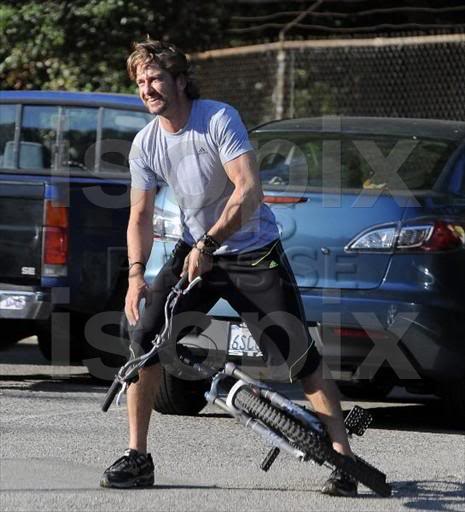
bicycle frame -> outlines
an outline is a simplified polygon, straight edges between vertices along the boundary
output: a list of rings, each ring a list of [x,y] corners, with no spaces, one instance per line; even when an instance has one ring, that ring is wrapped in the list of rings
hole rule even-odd
[[[254,379],[238,368],[233,363],[228,362],[224,369],[219,371],[213,376],[210,390],[204,394],[209,403],[215,405],[261,436],[265,442],[279,448],[297,458],[304,460],[304,454],[264,425],[243,411],[234,406],[234,397],[243,386],[247,386],[268,400],[275,406],[299,419],[302,423],[322,435],[325,435],[325,427],[315,415],[295,404],[260,381]],[[152,349],[147,353],[139,357],[129,360],[119,371],[115,379],[119,382],[122,387],[117,396],[117,405],[120,405],[121,398],[131,383],[136,381],[138,372],[148,360],[156,354],[170,339],[171,329],[174,309],[181,296],[186,294],[202,280],[198,276],[183,290],[186,279],[185,276],[173,287],[165,302],[165,322],[163,330],[154,338]],[[201,364],[190,361],[186,356],[180,355],[180,360],[191,367],[202,375],[211,375],[211,369]],[[227,377],[235,378],[236,382],[227,393],[226,398],[222,397],[220,393],[221,388],[220,383]]]
[[[300,460],[308,460],[308,456],[286,439],[258,420],[234,405],[237,393],[244,387],[249,388],[255,395],[263,397],[269,403],[295,419],[301,424],[329,441],[325,427],[316,414],[299,406],[274,390],[269,386],[251,377],[232,363],[228,362],[223,369],[213,374],[210,390],[204,394],[208,402],[218,407],[261,436],[265,443],[272,446],[271,450],[261,465],[262,470],[267,471],[281,450]],[[119,371],[107,395],[102,409],[106,411],[117,393],[117,406],[131,383],[137,381],[139,371],[149,359],[170,342],[171,330],[174,309],[179,299],[197,285],[201,278],[196,278],[183,291],[183,287],[188,277],[184,276],[172,289],[167,298],[164,311],[165,315],[165,322],[163,330],[154,338],[152,349],[147,353],[139,357],[129,360]],[[351,421],[345,421],[349,434],[354,433],[362,435],[370,422],[370,417],[360,408],[354,408]],[[194,369],[204,377],[211,377],[212,369],[190,360],[187,356],[178,355],[180,361]],[[226,391],[221,385],[226,378],[232,378],[236,380],[235,384]],[[325,462],[315,459],[320,465]]]

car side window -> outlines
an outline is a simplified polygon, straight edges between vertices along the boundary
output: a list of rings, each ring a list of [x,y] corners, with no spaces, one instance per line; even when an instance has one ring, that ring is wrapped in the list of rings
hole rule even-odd
[[[361,135],[340,137],[334,134],[299,134],[277,133],[254,136],[252,140],[257,151],[261,180],[264,189],[300,192],[315,189],[320,191],[324,189],[359,190],[365,189],[402,190],[406,187],[411,190],[432,190],[451,152],[450,144],[446,141],[436,140],[421,140],[406,137]],[[396,152],[405,158],[392,170],[392,156]]]
[[[446,143],[439,141],[423,141],[421,140],[400,170],[399,175],[406,185],[411,189],[422,189],[431,190],[433,187],[450,153]]]
[[[131,144],[135,136],[147,123],[153,119],[153,116],[148,113],[118,109],[105,108],[103,115],[102,138],[101,147],[100,172],[109,172],[128,173],[128,168],[129,164],[128,159]]]
[[[15,163],[14,152],[14,145],[15,125],[17,105],[10,104],[5,104],[0,106],[0,167],[9,168],[14,167]]]
[[[306,153],[307,148],[297,144],[293,141],[284,137],[278,137],[260,141],[252,137],[252,142],[257,151],[257,157],[259,168],[261,181],[264,189],[272,189],[281,190],[285,188],[291,190],[305,190],[308,184],[310,170]]]

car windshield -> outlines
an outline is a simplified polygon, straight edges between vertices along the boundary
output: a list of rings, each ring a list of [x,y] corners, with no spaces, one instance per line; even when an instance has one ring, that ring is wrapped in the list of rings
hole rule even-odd
[[[392,191],[413,190],[431,190],[436,182],[448,159],[456,146],[449,141],[399,137],[374,135],[336,136],[332,134],[288,133],[262,133],[252,134],[251,138],[256,149],[262,183],[265,189],[278,190],[286,187],[287,191],[301,192],[310,189],[388,189]]]

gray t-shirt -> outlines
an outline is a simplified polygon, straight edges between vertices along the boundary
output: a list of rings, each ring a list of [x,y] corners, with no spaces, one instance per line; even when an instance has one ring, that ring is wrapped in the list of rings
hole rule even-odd
[[[194,100],[189,118],[184,128],[173,134],[163,129],[157,116],[136,135],[130,152],[129,161],[133,188],[148,190],[154,188],[160,180],[171,187],[181,210],[181,219],[183,227],[183,239],[191,245],[213,226],[220,216],[228,199],[234,190],[234,185],[229,179],[224,169],[224,164],[253,149],[250,143],[246,129],[237,111],[227,104],[209,100]],[[221,247],[215,254],[227,254],[253,250],[261,247],[278,238],[279,234],[274,216],[267,205],[261,204],[244,225],[228,239],[224,241]]]

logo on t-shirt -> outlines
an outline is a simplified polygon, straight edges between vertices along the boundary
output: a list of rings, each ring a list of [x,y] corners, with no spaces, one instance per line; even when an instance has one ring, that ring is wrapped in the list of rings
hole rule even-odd
[[[198,151],[198,154],[206,154],[207,152],[207,150],[205,148],[201,147],[200,147]]]

